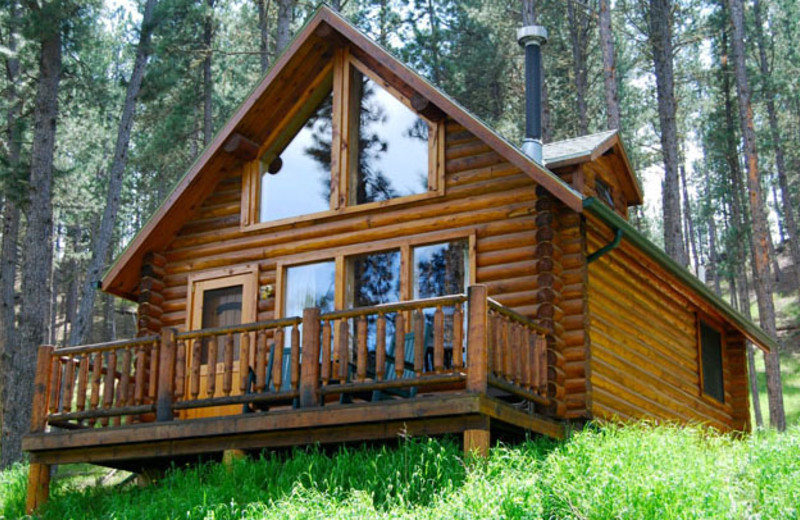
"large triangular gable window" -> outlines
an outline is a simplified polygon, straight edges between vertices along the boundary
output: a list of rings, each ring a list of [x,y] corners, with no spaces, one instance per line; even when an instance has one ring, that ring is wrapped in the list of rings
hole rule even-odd
[[[258,159],[246,168],[243,186],[242,225],[246,227],[266,227],[397,204],[406,204],[443,194],[444,121],[427,118],[415,111],[403,87],[392,85],[348,53],[348,49],[338,49],[328,67],[302,92],[289,97],[297,99],[280,128],[276,128],[261,148]]]

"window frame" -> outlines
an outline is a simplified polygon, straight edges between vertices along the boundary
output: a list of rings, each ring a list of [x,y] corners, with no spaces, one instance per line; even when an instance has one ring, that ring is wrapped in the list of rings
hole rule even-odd
[[[284,317],[284,308],[286,284],[286,270],[291,267],[327,261],[335,261],[335,278],[334,309],[338,311],[346,309],[348,304],[347,281],[349,258],[363,254],[384,252],[391,250],[400,250],[400,301],[413,301],[413,248],[418,247],[462,240],[467,243],[467,259],[468,267],[466,285],[474,285],[477,276],[476,255],[477,234],[475,230],[454,229],[398,238],[310,252],[283,258],[276,262],[276,298],[274,315],[276,319]]]
[[[696,321],[695,325],[696,337],[697,361],[699,384],[699,395],[705,401],[726,408],[730,406],[726,396],[728,392],[728,379],[725,374],[728,372],[727,361],[727,340],[725,328],[723,323],[700,311],[695,312]],[[706,392],[704,376],[703,363],[702,326],[703,324],[716,331],[720,336],[720,352],[721,360],[720,367],[722,386],[722,401]]]
[[[338,216],[372,211],[381,208],[411,204],[445,195],[445,142],[446,120],[443,116],[435,121],[413,109],[411,101],[389,82],[372,70],[351,54],[348,48],[340,48],[335,51],[331,60],[315,77],[260,147],[255,160],[242,164],[242,186],[240,220],[240,230],[250,231],[274,228],[314,220],[322,220]],[[398,197],[393,199],[360,204],[350,204],[351,156],[351,144],[352,128],[350,98],[350,67],[354,67],[360,72],[374,81],[429,124],[428,150],[428,192]],[[288,145],[317,106],[316,100],[321,100],[332,91],[333,97],[331,159],[331,198],[328,210],[264,222],[260,222],[261,177],[270,159],[277,155],[275,151]]]

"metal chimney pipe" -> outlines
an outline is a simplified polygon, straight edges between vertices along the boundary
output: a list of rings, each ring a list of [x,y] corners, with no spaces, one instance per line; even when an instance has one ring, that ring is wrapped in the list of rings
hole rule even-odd
[[[547,41],[548,35],[547,30],[541,25],[528,25],[518,30],[518,43],[525,48],[525,85],[526,113],[525,136],[522,147],[523,152],[539,164],[543,163],[542,150],[542,133],[541,116],[542,112],[541,89],[542,84],[541,63],[541,46]]]

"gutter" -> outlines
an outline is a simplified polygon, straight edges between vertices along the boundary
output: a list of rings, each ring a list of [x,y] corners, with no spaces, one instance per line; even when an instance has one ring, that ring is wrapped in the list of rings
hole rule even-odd
[[[590,262],[609,252],[615,247],[609,247],[617,241],[617,235],[631,243],[715,308],[724,317],[738,328],[746,337],[763,351],[768,352],[778,350],[777,342],[751,321],[747,319],[724,300],[713,292],[695,276],[684,267],[676,262],[657,246],[610,208],[594,196],[583,199],[583,207],[584,211],[599,219],[611,229],[615,231],[615,239],[610,243],[586,258]]]

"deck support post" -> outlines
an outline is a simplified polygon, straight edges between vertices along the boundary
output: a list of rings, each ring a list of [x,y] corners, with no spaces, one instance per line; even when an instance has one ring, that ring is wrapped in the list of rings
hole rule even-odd
[[[319,308],[307,308],[303,310],[302,354],[300,386],[299,390],[300,398],[300,406],[304,408],[309,407],[319,406],[320,402],[319,382],[320,374],[320,331],[321,325]]]
[[[486,416],[484,427],[469,429],[464,430],[464,454],[467,456],[479,457],[484,458],[488,457],[491,438],[490,433],[490,419]]]
[[[488,336],[487,332],[488,314],[488,293],[486,285],[471,285],[468,289],[468,325],[467,348],[467,377],[466,390],[473,393],[485,394],[487,389],[488,361]]]
[[[49,495],[51,466],[47,464],[31,463],[29,470],[29,475],[26,505],[26,512],[30,515],[32,514],[48,501]]]
[[[222,459],[222,463],[226,468],[227,471],[230,471],[234,463],[234,461],[244,459],[246,456],[246,452],[242,450],[238,449],[229,449],[223,451]]]
[[[170,421],[173,419],[172,400],[174,377],[175,361],[175,329],[169,328],[164,328],[161,332],[161,343],[159,353],[158,380],[157,385],[156,414],[156,418],[158,422]]]

